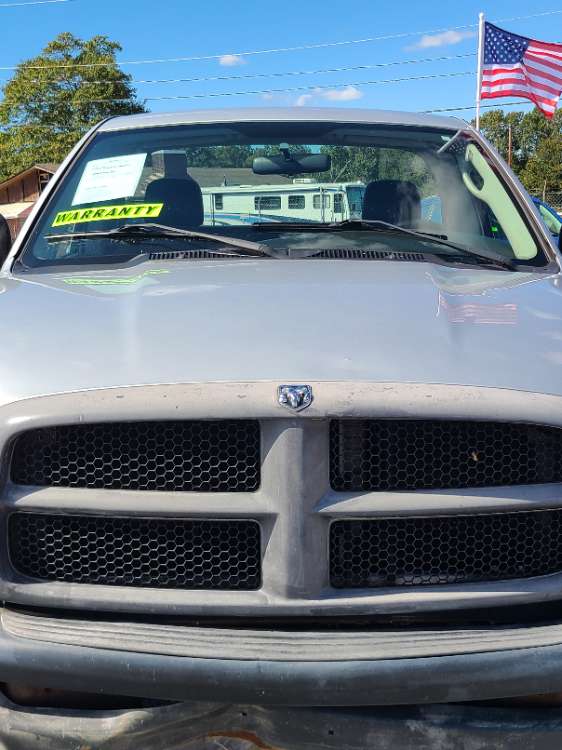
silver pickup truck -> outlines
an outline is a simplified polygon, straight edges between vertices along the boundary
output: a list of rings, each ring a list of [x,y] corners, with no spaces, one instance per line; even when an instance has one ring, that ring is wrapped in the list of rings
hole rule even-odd
[[[8,748],[184,748],[226,737],[265,748],[559,748],[562,743],[562,294],[559,249],[521,185],[482,136],[460,119],[388,112],[302,108],[153,114],[107,119],[85,137],[53,178],[11,250],[3,238],[0,283],[0,509],[0,737]]]

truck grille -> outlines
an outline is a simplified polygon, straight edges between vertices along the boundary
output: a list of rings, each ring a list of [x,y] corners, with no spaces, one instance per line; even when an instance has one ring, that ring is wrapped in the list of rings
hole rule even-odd
[[[466,516],[447,516],[334,521],[330,530],[330,574],[332,586],[336,588],[366,588],[390,586],[407,586],[501,580],[545,575],[562,570],[562,510],[550,510]]]
[[[330,472],[332,489],[339,491],[378,491],[462,488],[560,482],[562,478],[562,430],[554,427],[510,423],[410,420],[333,420],[330,429]]]
[[[260,483],[260,424],[255,420],[201,421],[130,422],[58,426],[28,431],[17,438],[14,448],[11,469],[12,482],[23,485],[163,491],[238,492],[257,490]]]
[[[250,520],[187,520],[55,515],[32,513],[16,513],[9,518],[9,551],[13,567],[25,576],[49,581],[159,588],[248,590],[259,589],[261,579],[260,527],[257,522]]]

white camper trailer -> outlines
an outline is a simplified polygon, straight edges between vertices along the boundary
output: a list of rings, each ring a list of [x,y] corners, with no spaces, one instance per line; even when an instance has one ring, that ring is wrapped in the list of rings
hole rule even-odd
[[[295,178],[292,182],[285,184],[263,185],[225,185],[202,188],[206,224],[219,225],[266,222],[276,222],[301,220],[305,222],[331,222],[361,217],[363,196],[365,187],[363,182],[341,183],[320,183],[308,178]]]

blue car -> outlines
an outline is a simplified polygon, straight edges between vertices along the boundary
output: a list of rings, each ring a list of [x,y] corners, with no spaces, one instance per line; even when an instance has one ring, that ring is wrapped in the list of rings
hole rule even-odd
[[[560,231],[562,227],[562,217],[558,214],[554,208],[537,197],[532,196],[532,199],[536,206],[545,224],[550,232],[557,238],[560,236]]]

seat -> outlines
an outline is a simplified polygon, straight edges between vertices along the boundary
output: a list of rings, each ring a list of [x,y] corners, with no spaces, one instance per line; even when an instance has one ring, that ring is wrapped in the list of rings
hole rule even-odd
[[[199,227],[204,222],[204,214],[202,192],[198,183],[190,178],[161,178],[149,183],[146,189],[145,198],[146,203],[163,203],[163,208],[158,218],[159,223],[179,228]]]
[[[365,191],[362,215],[363,219],[384,221],[388,223],[406,226],[415,224],[421,219],[421,200],[419,192],[414,183],[408,181],[394,180],[382,180],[368,183]]]

